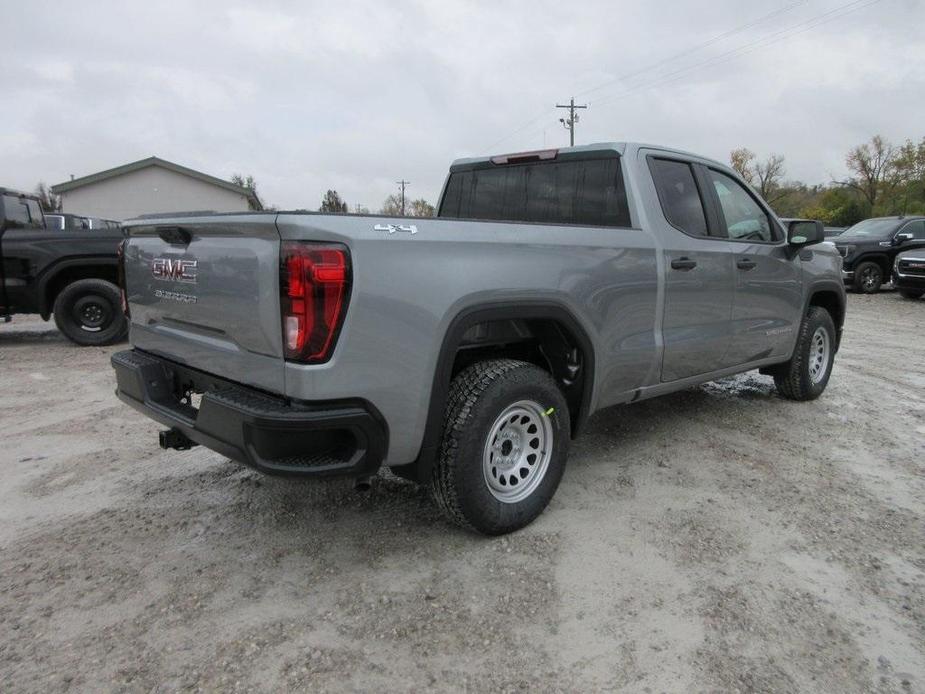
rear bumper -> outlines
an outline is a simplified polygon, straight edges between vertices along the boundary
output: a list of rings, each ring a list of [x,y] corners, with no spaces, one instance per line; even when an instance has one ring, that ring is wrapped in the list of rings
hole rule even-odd
[[[372,405],[359,400],[303,403],[272,396],[137,350],[114,353],[111,360],[117,379],[116,395],[122,400],[157,422],[180,431],[191,440],[267,474],[295,476],[363,476],[375,473],[386,455],[388,438],[385,422]],[[192,391],[203,394],[198,409],[184,400],[183,395]]]

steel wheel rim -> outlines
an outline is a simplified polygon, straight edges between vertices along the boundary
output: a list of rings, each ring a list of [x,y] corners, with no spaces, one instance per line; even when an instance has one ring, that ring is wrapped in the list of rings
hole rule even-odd
[[[541,483],[547,471],[552,454],[554,438],[552,424],[543,407],[531,400],[522,400],[512,404],[501,413],[490,428],[483,451],[483,474],[488,489],[495,498],[504,503],[517,503],[529,497]]]
[[[825,376],[828,370],[830,342],[828,333],[823,327],[819,327],[815,331],[811,340],[809,359],[809,371],[810,379],[813,384],[819,383]]]
[[[88,332],[100,332],[109,321],[111,317],[111,310],[107,302],[103,299],[94,295],[83,297],[74,303],[73,313],[81,329]]]

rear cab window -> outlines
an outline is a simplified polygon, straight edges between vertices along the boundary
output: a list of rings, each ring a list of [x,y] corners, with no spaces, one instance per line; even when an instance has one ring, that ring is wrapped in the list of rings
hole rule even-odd
[[[649,157],[649,167],[664,216],[672,226],[691,236],[708,236],[708,226],[702,197],[696,182],[691,163],[653,157]]]
[[[437,217],[461,219],[616,227],[630,227],[631,223],[620,158],[616,152],[571,154],[566,157],[497,164],[492,162],[478,163],[450,173]]]

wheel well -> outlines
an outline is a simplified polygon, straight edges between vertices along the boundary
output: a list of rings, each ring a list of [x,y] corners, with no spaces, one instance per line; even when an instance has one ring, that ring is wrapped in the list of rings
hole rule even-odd
[[[530,362],[549,372],[563,393],[568,403],[573,434],[577,432],[583,415],[582,408],[585,388],[590,388],[587,376],[590,355],[585,355],[579,341],[565,325],[553,318],[535,318],[531,319],[507,318],[476,323],[467,328],[454,355],[451,378],[471,364],[485,359],[510,358]]]
[[[840,330],[843,324],[845,311],[838,294],[834,291],[828,290],[822,290],[814,293],[811,297],[809,304],[811,306],[818,306],[828,311],[832,318],[836,328]]]
[[[87,279],[102,279],[118,285],[117,265],[113,264],[96,263],[98,264],[76,265],[63,268],[47,281],[44,292],[44,300],[41,313],[46,319],[53,309],[56,298],[66,286],[78,280]]]
[[[865,262],[873,262],[880,266],[884,282],[888,281],[891,275],[892,269],[889,257],[883,254],[877,254],[875,255],[863,256],[855,262],[854,267],[856,268]]]

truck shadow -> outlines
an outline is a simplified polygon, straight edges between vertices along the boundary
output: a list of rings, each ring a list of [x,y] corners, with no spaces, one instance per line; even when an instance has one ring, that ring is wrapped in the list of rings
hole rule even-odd
[[[0,330],[0,346],[7,345],[35,344],[50,343],[64,343],[68,342],[67,338],[56,329],[33,330],[12,328],[14,329],[8,329]]]

